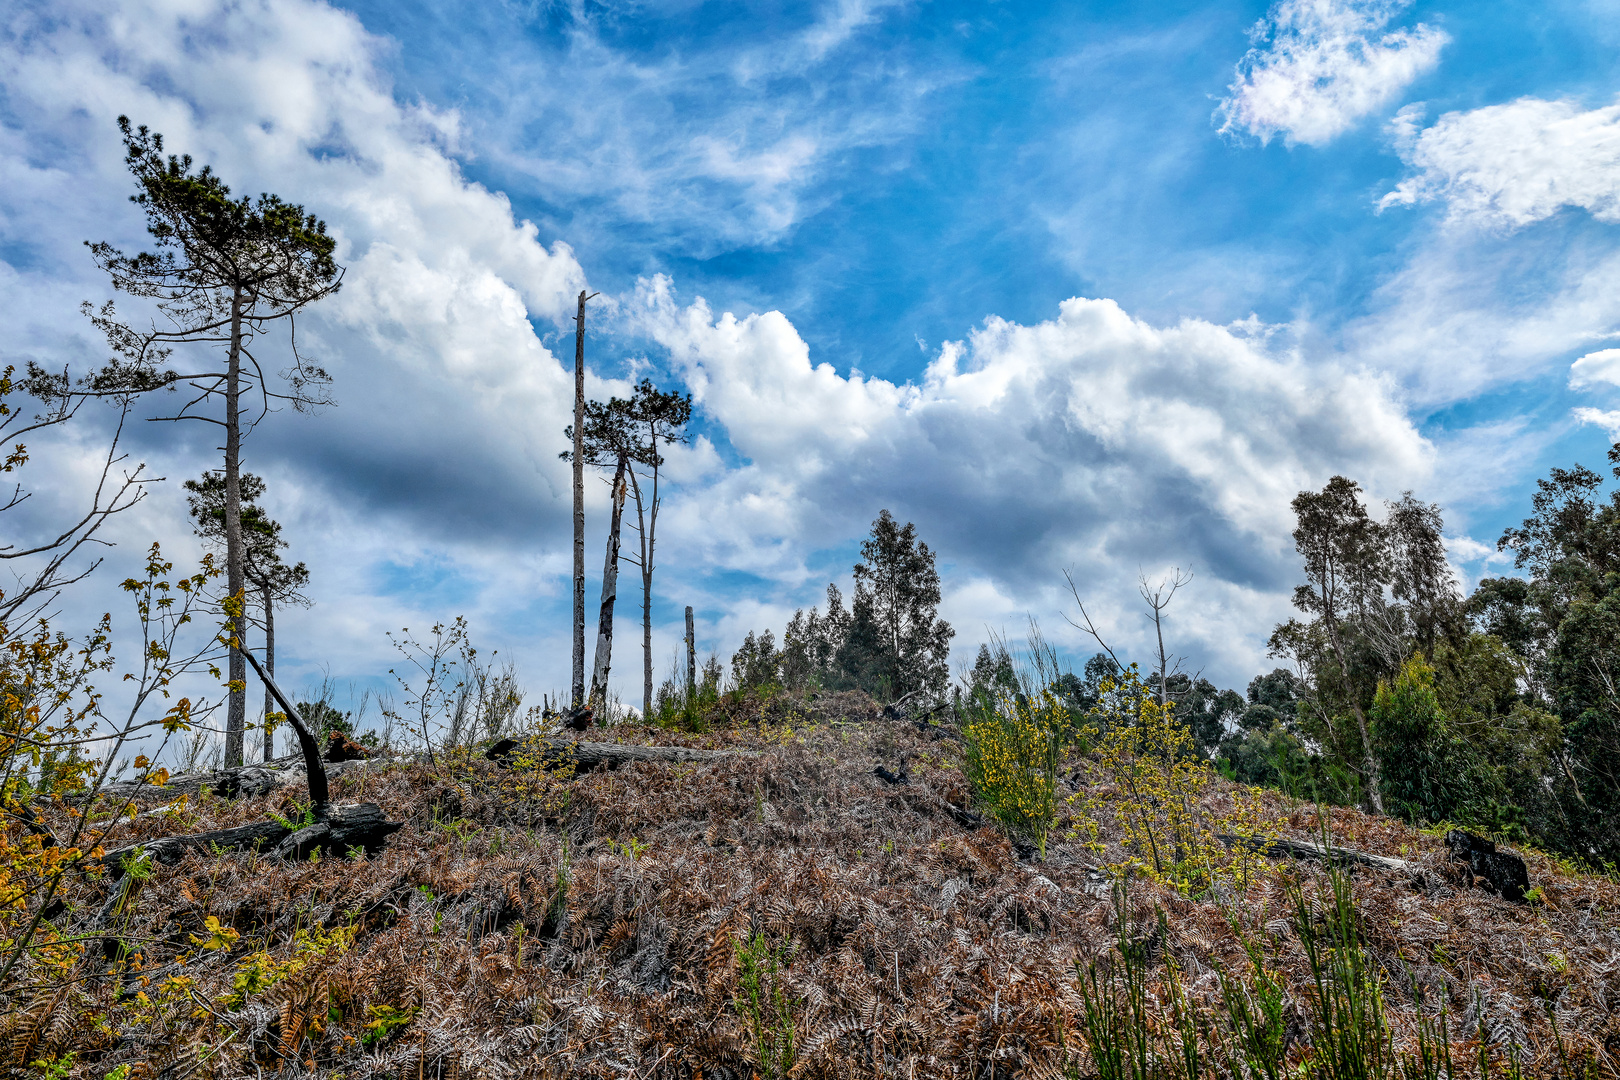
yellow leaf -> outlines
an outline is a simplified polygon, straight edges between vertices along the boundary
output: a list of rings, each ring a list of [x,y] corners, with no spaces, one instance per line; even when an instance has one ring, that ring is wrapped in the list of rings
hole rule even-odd
[[[239,938],[239,932],[230,927],[221,926],[216,916],[208,916],[205,920],[205,929],[210,933],[206,939],[193,935],[191,941],[202,948],[208,950],[231,949]]]

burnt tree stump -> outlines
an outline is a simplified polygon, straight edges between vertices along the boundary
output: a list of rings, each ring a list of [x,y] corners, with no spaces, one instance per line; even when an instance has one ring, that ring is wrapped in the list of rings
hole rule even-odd
[[[1471,874],[1476,883],[1512,902],[1523,902],[1530,888],[1526,864],[1522,858],[1510,852],[1499,851],[1493,841],[1462,830],[1452,830],[1446,834],[1446,843],[1453,859],[1467,863]]]

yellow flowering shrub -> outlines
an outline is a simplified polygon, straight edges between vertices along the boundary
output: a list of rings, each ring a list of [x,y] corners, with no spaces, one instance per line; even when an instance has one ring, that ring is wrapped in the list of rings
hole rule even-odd
[[[961,728],[964,739],[964,771],[986,813],[1008,830],[1035,840],[1044,855],[1046,838],[1056,814],[1056,777],[1062,757],[1069,720],[1068,709],[1049,691],[1043,691],[1035,701],[1021,694],[992,696],[984,691],[975,694],[968,708],[969,717]]]
[[[1173,703],[1161,704],[1133,665],[1115,681],[1104,681],[1100,698],[1090,717],[1099,734],[1095,751],[1087,765],[1089,783],[1068,800],[1077,817],[1076,834],[1098,853],[1118,856],[1107,867],[1114,873],[1137,871],[1187,892],[1206,888],[1221,876],[1245,883],[1263,857],[1255,851],[1267,841],[1260,797],[1256,789],[1233,789],[1230,809],[1213,811],[1207,804],[1219,777],[1212,767],[1197,755],[1189,729],[1176,718]],[[1101,840],[1100,822],[1111,816],[1120,828],[1123,842],[1113,853]]]

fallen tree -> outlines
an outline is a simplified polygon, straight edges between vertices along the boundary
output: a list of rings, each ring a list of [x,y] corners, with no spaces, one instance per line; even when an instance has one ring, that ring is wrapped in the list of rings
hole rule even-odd
[[[328,769],[321,759],[318,743],[292,704],[249,651],[242,651],[283,711],[298,737],[300,757],[208,773],[176,777],[160,788],[140,783],[109,785],[102,792],[124,799],[147,792],[171,796],[207,792],[226,797],[259,794],[298,782],[301,776],[310,798],[307,820],[295,822],[274,818],[225,829],[142,842],[108,852],[101,858],[114,878],[121,877],[132,862],[148,857],[163,865],[177,864],[189,850],[261,850],[278,859],[301,859],[318,850],[341,855],[358,848],[375,855],[390,834],[403,827],[403,822],[391,822],[376,804],[331,805]],[[358,761],[341,763],[350,766],[365,763]]]
[[[342,855],[357,847],[376,855],[389,835],[403,827],[403,823],[389,821],[381,808],[373,804],[329,807],[324,818],[290,823],[281,819],[258,821],[236,827],[143,842],[108,851],[101,859],[115,879],[122,876],[131,862],[147,857],[162,865],[175,865],[190,851],[259,850],[278,859],[304,859],[317,850]]]
[[[1220,833],[1217,838],[1228,846],[1242,846],[1265,855],[1275,857],[1284,856],[1334,862],[1341,865],[1357,864],[1392,872],[1421,876],[1424,868],[1416,863],[1396,858],[1376,855],[1352,849],[1279,838],[1269,840]]]
[[[485,757],[509,767],[519,764],[526,759],[538,767],[556,769],[572,764],[579,773],[600,767],[616,768],[625,764],[640,762],[672,763],[676,764],[713,762],[734,758],[759,756],[758,751],[724,750],[708,750],[678,746],[655,746],[546,739],[526,742],[503,738],[485,751]]]
[[[506,738],[488,748],[484,757],[510,767],[526,757],[536,766],[555,770],[572,763],[579,773],[602,767],[613,768],[636,762],[656,762],[678,764],[713,762],[729,758],[758,756],[757,751],[709,750],[676,746],[647,746],[583,741],[547,740],[525,745]],[[110,783],[101,790],[106,796],[124,799],[133,796],[172,800],[182,795],[195,797],[204,792],[223,798],[252,797],[286,787],[305,786],[309,765],[307,754],[301,753],[239,768],[173,775],[162,787],[137,781]],[[356,770],[428,760],[414,757],[317,761],[322,778],[328,781]]]

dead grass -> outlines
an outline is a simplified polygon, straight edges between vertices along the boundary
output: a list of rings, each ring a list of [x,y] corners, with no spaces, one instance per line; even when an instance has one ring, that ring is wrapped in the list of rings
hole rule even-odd
[[[1117,933],[1108,884],[1060,822],[1045,863],[1026,863],[998,831],[966,831],[949,813],[970,799],[954,746],[879,720],[869,701],[838,698],[756,705],[746,727],[693,736],[652,729],[615,729],[624,741],[767,751],[710,765],[638,765],[582,776],[558,787],[548,815],[514,792],[513,776],[482,760],[351,773],[337,781],[335,799],[377,802],[405,825],[377,858],[276,865],[245,853],[196,858],[151,873],[114,929],[139,957],[139,971],[93,942],[73,982],[5,1003],[3,1051],[19,1076],[28,1062],[76,1052],[69,1076],[99,1078],[127,1063],[131,1077],[259,1076],[750,1077],[760,1068],[739,987],[738,944],[758,934],[785,958],[782,986],[794,1027],[797,1076],[1011,1077],[1089,1074],[1078,1027],[1077,967],[1107,953]],[[1415,1038],[1417,1012],[1445,1013],[1461,1075],[1470,1075],[1482,1028],[1498,1062],[1516,1045],[1527,1076],[1620,1074],[1620,885],[1527,855],[1543,904],[1514,906],[1468,886],[1447,861],[1440,837],[1347,810],[1330,812],[1333,842],[1420,863],[1421,880],[1357,869],[1353,889],[1400,1041]],[[1290,885],[1320,897],[1320,867],[1279,863],[1244,893],[1192,899],[1144,884],[1133,885],[1128,908],[1160,974],[1173,956],[1195,1003],[1215,1014],[1219,972],[1243,973],[1248,960],[1221,904],[1234,909],[1288,980],[1292,1060],[1303,1060],[1308,973],[1291,919]],[[228,1009],[234,979],[260,949],[278,964],[296,955],[298,931],[352,925],[354,941]],[[145,816],[122,828],[117,843],[245,822],[296,808],[259,801],[206,801],[175,821]],[[1266,806],[1286,835],[1309,840],[1320,826],[1314,809],[1271,795]],[[105,880],[79,881],[60,925],[85,924],[108,896]],[[229,951],[196,949],[210,915],[240,936]],[[874,764],[909,767],[910,784],[892,787],[871,774]]]

